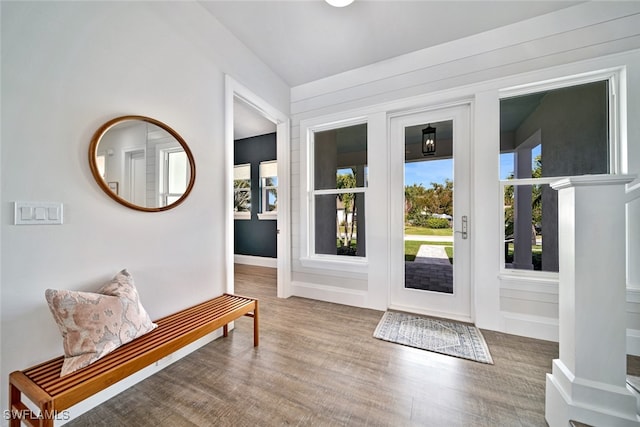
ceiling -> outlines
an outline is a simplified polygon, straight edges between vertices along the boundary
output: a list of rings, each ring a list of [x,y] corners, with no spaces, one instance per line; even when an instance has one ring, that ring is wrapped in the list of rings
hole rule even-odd
[[[234,101],[234,140],[237,140],[270,133],[276,132],[276,125],[268,119],[257,112],[257,110],[245,102],[237,98]]]
[[[335,8],[320,0],[260,0],[199,0],[203,6],[291,87],[299,85],[415,51],[507,25],[575,5],[581,1],[505,0],[494,1],[380,0],[357,0],[345,8]],[[252,107],[239,100],[235,104],[235,140],[275,132],[275,125],[256,112]],[[523,114],[519,114],[508,121],[517,121]]]
[[[447,1],[425,0],[408,1],[402,0],[357,0],[345,8],[335,8],[320,0],[275,1],[201,0],[203,6],[288,84],[292,87],[401,55],[479,33],[575,5],[581,1],[504,1]]]

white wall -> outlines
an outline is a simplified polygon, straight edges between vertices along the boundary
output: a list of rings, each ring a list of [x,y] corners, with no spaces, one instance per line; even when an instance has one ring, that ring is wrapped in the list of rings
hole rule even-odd
[[[623,80],[620,93],[629,121],[622,117],[621,139],[626,150],[622,157],[627,172],[640,173],[640,124],[632,118],[640,115],[640,2],[588,2],[547,15],[382,62],[296,87],[292,89],[292,217],[299,218],[301,207],[300,171],[306,170],[300,162],[301,139],[300,124],[328,122],[368,114],[375,118],[378,131],[386,135],[385,114],[415,108],[432,107],[467,99],[473,104],[472,135],[472,234],[471,279],[474,292],[475,321],[480,327],[548,339],[557,339],[558,281],[500,279],[500,213],[501,209],[498,183],[499,133],[499,99],[502,89],[611,68],[621,67]],[[298,262],[304,237],[299,224],[293,222],[292,247],[294,293],[332,301],[338,300],[378,308],[388,299],[383,287],[389,286],[389,268],[379,263],[387,257],[390,235],[386,221],[373,221],[370,209],[367,233],[379,243],[367,252],[370,259],[369,273],[357,276],[311,270]],[[640,244],[637,238],[639,218],[637,200],[628,214],[629,266],[640,263]],[[639,300],[628,304],[630,335],[640,330]],[[369,189],[379,200],[378,206],[383,206],[388,189],[383,181],[377,188],[372,176]],[[638,284],[638,270],[630,269],[628,283],[630,299],[634,298],[633,286]],[[370,159],[380,155],[370,144]],[[358,290],[358,298],[353,298],[353,290]]]
[[[1,410],[6,409],[8,373],[62,354],[61,338],[44,299],[45,288],[93,290],[126,266],[135,278],[144,305],[154,319],[220,294],[225,290],[224,201],[224,73],[228,73],[281,111],[289,111],[289,87],[196,2],[1,2],[2,23],[1,224]],[[166,123],[183,136],[195,156],[197,173],[193,192],[179,208],[160,213],[137,212],[119,205],[102,192],[91,175],[86,155],[93,132],[108,119],[125,114],[147,115]],[[56,226],[13,226],[12,201],[56,201],[64,203],[64,224]]]

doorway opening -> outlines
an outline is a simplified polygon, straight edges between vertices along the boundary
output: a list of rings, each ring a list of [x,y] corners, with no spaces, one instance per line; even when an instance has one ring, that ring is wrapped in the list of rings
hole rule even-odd
[[[226,112],[225,129],[226,199],[225,203],[226,219],[225,259],[227,292],[234,292],[236,248],[239,236],[236,232],[236,221],[241,221],[246,225],[248,220],[268,234],[262,238],[250,230],[242,230],[245,235],[242,242],[252,244],[268,240],[270,256],[265,257],[264,247],[256,249],[259,256],[251,257],[249,263],[277,268],[277,297],[289,297],[290,267],[288,248],[290,247],[289,224],[289,121],[288,117],[229,76],[225,77],[225,108]],[[262,135],[270,135],[275,144],[268,159],[236,162],[236,140],[248,141]],[[264,148],[258,140],[257,152]],[[249,157],[254,156],[255,152],[249,150]]]

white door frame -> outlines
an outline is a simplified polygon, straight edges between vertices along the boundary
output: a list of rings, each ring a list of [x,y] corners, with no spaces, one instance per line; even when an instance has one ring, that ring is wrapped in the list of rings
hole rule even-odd
[[[140,170],[137,166],[141,162],[143,166],[142,171],[142,176],[146,176],[146,152],[145,148],[125,148],[123,151],[124,170],[124,175],[121,181],[120,196],[133,203],[143,206],[147,206],[146,193],[146,181],[139,179]],[[143,195],[143,200],[141,201],[135,198],[140,189],[140,185],[143,185],[142,191]]]
[[[438,107],[425,110],[395,114],[390,119],[390,138],[389,149],[391,190],[389,194],[390,242],[389,262],[390,266],[389,308],[465,321],[473,321],[471,274],[471,239],[473,234],[471,208],[471,107],[469,103],[459,105]],[[404,192],[395,190],[402,184],[404,187],[404,128],[428,122],[433,122],[453,120],[455,141],[453,149],[455,182],[465,181],[467,184],[454,190],[454,244],[455,248],[454,277],[454,294],[449,294],[411,289],[404,289]],[[459,231],[463,216],[467,216],[469,228],[465,239]]]
[[[269,104],[246,87],[238,82],[229,75],[225,75],[225,207],[225,254],[226,288],[231,294],[234,290],[234,222],[233,199],[234,143],[234,99],[237,97],[253,107],[259,114],[276,124],[276,135],[278,170],[277,251],[277,297],[284,298],[291,296],[290,243],[290,137],[290,120],[288,116]]]

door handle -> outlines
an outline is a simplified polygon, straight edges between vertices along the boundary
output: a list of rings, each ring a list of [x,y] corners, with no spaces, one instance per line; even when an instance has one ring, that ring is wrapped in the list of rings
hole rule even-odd
[[[461,231],[456,231],[456,233],[460,233],[462,235],[462,239],[467,239],[468,237],[468,216],[464,215],[461,219]]]

